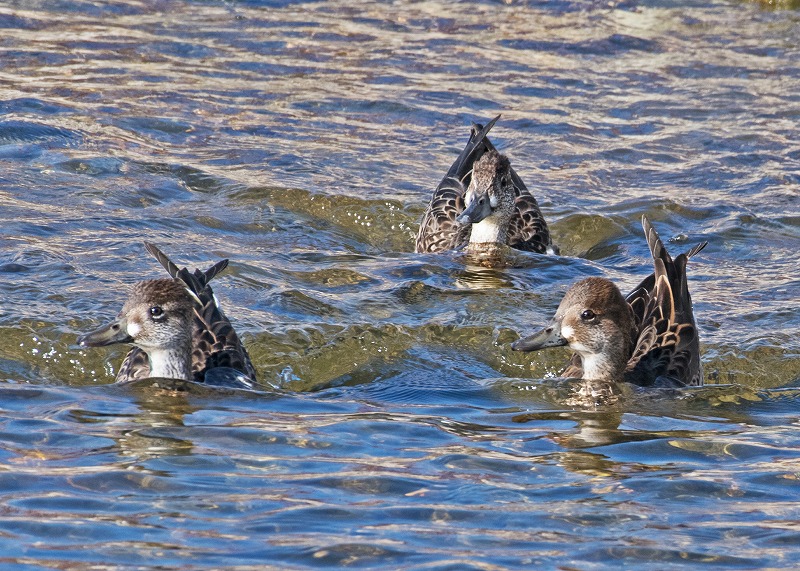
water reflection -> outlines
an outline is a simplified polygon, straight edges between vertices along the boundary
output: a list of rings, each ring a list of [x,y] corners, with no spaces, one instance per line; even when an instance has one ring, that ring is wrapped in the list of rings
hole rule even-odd
[[[460,272],[454,281],[454,286],[458,288],[479,290],[484,289],[496,289],[513,287],[514,283],[511,279],[502,272],[494,269],[498,266],[490,264],[489,266],[484,268],[478,267],[468,267],[462,272]]]
[[[34,565],[67,568],[162,565],[171,568],[366,566],[404,568],[686,567],[712,562],[727,568],[798,568],[797,528],[798,390],[771,390],[800,379],[797,189],[798,16],[752,3],[601,3],[584,1],[419,3],[164,2],[63,2],[6,3],[1,9],[3,71],[0,87],[0,299],[0,504],[0,548],[5,566]],[[651,269],[637,224],[645,213],[665,240],[710,244],[691,267],[704,368],[735,384],[673,394],[581,391],[544,377],[561,367],[565,354],[521,356],[509,351],[516,332],[547,320],[570,284],[600,274],[629,289]],[[232,259],[214,291],[234,318],[261,377],[281,388],[258,394],[111,385],[124,350],[88,354],[74,348],[75,336],[106,314],[129,284],[162,272],[140,252],[143,238],[168,245],[190,265],[213,257]],[[563,255],[517,260],[493,270],[457,255],[414,255],[413,238],[429,195],[462,143],[465,127],[503,113],[492,138],[536,195]]]

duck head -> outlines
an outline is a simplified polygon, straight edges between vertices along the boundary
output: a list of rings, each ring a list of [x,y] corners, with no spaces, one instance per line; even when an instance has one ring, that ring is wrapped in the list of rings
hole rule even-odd
[[[504,243],[509,224],[514,212],[515,192],[511,176],[510,162],[506,156],[493,150],[487,152],[474,164],[470,183],[465,195],[465,210],[457,217],[457,222],[463,225],[472,224],[471,242],[497,242]]]
[[[576,283],[568,290],[551,321],[545,328],[512,344],[512,349],[518,351],[533,351],[549,347],[568,346],[581,357],[583,372],[582,378],[589,380],[622,380],[629,359],[632,353],[637,334],[633,311],[617,287],[609,280],[597,277],[590,277]]]
[[[176,279],[160,279],[140,282],[133,287],[131,295],[114,321],[78,338],[78,343],[85,347],[96,347],[122,343],[135,345],[147,353],[150,361],[152,376],[191,380],[191,360],[193,321],[194,313],[193,308],[194,300],[183,284]]]

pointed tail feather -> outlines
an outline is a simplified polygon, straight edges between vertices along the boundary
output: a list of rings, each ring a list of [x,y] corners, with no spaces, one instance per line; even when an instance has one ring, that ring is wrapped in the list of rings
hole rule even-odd
[[[708,244],[707,240],[703,242],[696,245],[689,250],[683,254],[688,258],[690,258],[698,253],[704,249]]]
[[[488,132],[494,125],[501,116],[502,115],[498,115],[488,123],[485,127],[479,123],[472,122],[471,128],[470,143],[474,140],[475,144],[482,142],[487,151],[497,150],[496,148],[487,137]]]
[[[642,219],[642,224],[651,253],[654,260],[660,259],[664,261],[664,266],[669,267],[668,261],[672,260],[658,234],[647,217],[643,214]],[[690,258],[702,251],[709,243],[705,241],[692,247],[686,252],[681,255]]]
[[[145,241],[144,244],[146,250],[155,257],[173,278],[178,278],[178,274],[181,269],[171,261],[168,256],[153,244]]]
[[[491,151],[495,147],[488,141],[484,141],[488,133],[499,119],[503,115],[497,115],[484,126],[478,123],[472,122],[470,141],[469,142],[475,145],[484,142]]]
[[[686,252],[679,255],[673,260],[669,254],[660,238],[646,216],[642,216],[642,223],[648,242],[655,268],[655,279],[662,275],[666,276],[668,282],[673,290],[673,294],[679,294],[682,300],[688,296],[688,285],[686,277],[686,267],[688,259],[700,252],[707,246],[708,242],[703,242],[692,247]]]
[[[204,280],[206,284],[211,281],[214,277],[226,269],[229,263],[229,259],[223,259],[215,264],[210,268],[203,273]]]
[[[174,279],[179,279],[196,295],[200,295],[206,287],[210,280],[223,271],[228,265],[228,259],[224,259],[218,262],[204,272],[197,269],[193,274],[186,268],[181,269],[169,259],[169,257],[153,244],[148,242],[144,242],[144,246],[149,253],[154,256]]]
[[[654,260],[661,260],[665,267],[669,267],[670,263],[672,260],[658,234],[646,216],[642,215],[642,224],[651,254]]]
[[[448,171],[443,183],[448,179],[455,179],[461,181],[472,170],[472,166],[488,148],[493,148],[486,138],[488,133],[500,117],[500,114],[484,126],[473,123],[470,139],[464,149],[455,161]]]

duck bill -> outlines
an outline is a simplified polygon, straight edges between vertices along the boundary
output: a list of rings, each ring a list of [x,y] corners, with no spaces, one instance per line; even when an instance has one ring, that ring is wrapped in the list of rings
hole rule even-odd
[[[512,344],[512,350],[517,351],[533,351],[551,347],[565,346],[569,343],[561,336],[561,324],[557,321],[553,321],[545,328],[527,337],[520,339]]]
[[[96,330],[79,337],[77,341],[79,345],[86,347],[97,347],[110,345],[120,343],[133,343],[133,338],[127,333],[127,323],[125,319],[121,318]]]
[[[491,214],[491,209],[490,198],[487,191],[482,194],[474,197],[474,198],[470,204],[456,219],[458,223],[462,225],[475,224],[479,223]]]

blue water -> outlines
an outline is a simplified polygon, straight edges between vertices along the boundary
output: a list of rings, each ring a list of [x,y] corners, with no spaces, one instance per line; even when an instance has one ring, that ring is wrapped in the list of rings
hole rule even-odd
[[[63,2],[8,2],[0,6],[0,325],[0,563],[3,569],[257,569],[362,568],[401,569],[792,569],[800,566],[800,279],[800,14],[784,4],[729,2],[318,2]],[[646,214],[674,253],[708,240],[688,268],[708,387],[682,392],[622,388],[599,404],[576,402],[577,383],[553,380],[568,352],[513,353],[508,344],[547,321],[571,282],[588,275],[605,275],[627,291],[652,270],[639,219]],[[116,315],[133,282],[166,275],[141,245],[146,238],[183,264],[204,267],[226,256],[232,263],[214,289],[249,350],[265,390],[255,393],[142,383],[119,388],[112,381],[127,348],[79,349],[74,339]],[[469,266],[459,256],[413,254],[413,238],[430,194],[466,141],[471,121],[485,121],[502,114],[491,135],[539,201],[563,256],[533,256],[526,267],[491,269]]]

